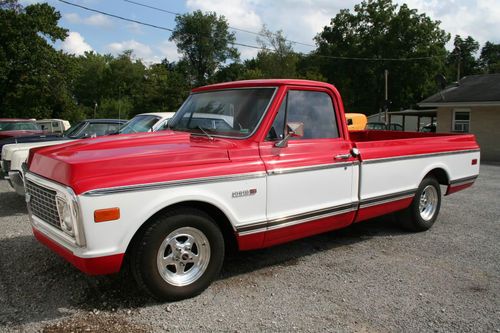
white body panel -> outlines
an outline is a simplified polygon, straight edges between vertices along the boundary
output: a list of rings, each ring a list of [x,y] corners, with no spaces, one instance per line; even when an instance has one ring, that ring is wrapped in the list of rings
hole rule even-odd
[[[2,160],[11,161],[11,170],[21,170],[21,165],[25,162],[29,155],[29,150],[32,148],[56,145],[74,141],[76,140],[62,140],[60,141],[49,141],[29,143],[8,144],[3,146],[2,151]]]
[[[318,170],[279,174],[268,176],[267,186],[268,192],[268,196],[267,219],[274,219],[346,204],[352,202],[353,165],[349,166]]]
[[[417,156],[410,158],[390,160],[367,161],[361,165],[361,177],[360,200],[364,200],[385,195],[417,189],[420,182],[431,170],[438,169],[442,169],[447,173],[448,179],[452,181],[479,173],[479,163],[476,165],[471,165],[471,161],[476,158],[479,162],[480,155],[479,151],[467,153],[439,155],[432,156],[432,155]]]
[[[237,181],[203,184],[152,190],[131,192],[100,196],[92,196],[80,195],[78,199],[80,203],[85,235],[87,242],[86,248],[74,248],[75,254],[82,257],[92,257],[124,253],[133,236],[143,223],[160,210],[177,203],[188,201],[199,201],[211,204],[219,208],[228,218],[234,227],[265,220],[266,195],[265,180],[263,176],[259,178]],[[94,223],[94,210],[119,206],[121,219],[114,221]],[[234,198],[232,196],[232,192],[256,188],[256,195]]]

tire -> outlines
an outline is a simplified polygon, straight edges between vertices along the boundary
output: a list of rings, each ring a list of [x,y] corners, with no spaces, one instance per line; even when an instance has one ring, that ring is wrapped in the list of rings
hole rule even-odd
[[[158,300],[175,301],[192,297],[197,295],[207,288],[220,273],[224,258],[224,239],[221,232],[216,223],[210,216],[200,210],[187,208],[180,208],[163,215],[159,215],[145,230],[134,247],[131,256],[131,267],[132,273],[139,286]]]
[[[400,223],[405,229],[416,232],[429,230],[435,222],[439,213],[441,202],[441,192],[439,182],[433,177],[427,177],[423,179],[418,188],[410,206],[404,210],[400,212],[397,216]]]

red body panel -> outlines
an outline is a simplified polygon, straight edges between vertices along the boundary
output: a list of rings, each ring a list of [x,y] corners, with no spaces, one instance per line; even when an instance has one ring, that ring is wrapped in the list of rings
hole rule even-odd
[[[102,275],[111,274],[119,272],[124,258],[124,254],[118,254],[109,256],[90,258],[83,258],[75,256],[72,252],[53,241],[37,230],[33,228],[33,233],[37,240],[68,261],[83,272],[89,275]]]
[[[387,203],[359,209],[354,222],[359,222],[394,212],[407,208],[411,203],[414,197],[399,200]]]
[[[371,131],[356,131],[350,133],[351,139],[355,144],[356,147],[362,151],[362,160],[366,160],[426,154],[463,150],[479,149],[474,135],[445,133],[429,133],[411,132],[389,131]]]
[[[446,194],[444,195],[449,195],[457,192],[467,188],[473,185],[474,184],[474,180],[469,183],[458,185],[449,185],[447,188]]]

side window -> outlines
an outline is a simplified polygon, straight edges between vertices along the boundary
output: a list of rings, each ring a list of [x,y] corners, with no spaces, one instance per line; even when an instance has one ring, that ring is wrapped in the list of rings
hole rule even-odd
[[[288,102],[288,108],[287,122],[302,122],[304,125],[304,135],[302,139],[335,138],[339,137],[338,128],[336,123],[335,114],[331,98],[327,93],[311,91],[289,91]]]
[[[335,116],[335,112],[331,98],[328,94],[323,92],[291,90],[283,101],[279,111],[267,136],[267,140],[278,140],[284,137],[284,129],[285,113],[287,113],[287,122],[299,122],[304,124],[304,136],[290,139],[309,139],[332,138],[338,138],[339,134]]]

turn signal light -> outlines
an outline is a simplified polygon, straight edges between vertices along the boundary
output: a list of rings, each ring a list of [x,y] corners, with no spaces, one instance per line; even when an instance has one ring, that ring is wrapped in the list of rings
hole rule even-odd
[[[120,218],[120,209],[116,207],[114,208],[102,209],[94,211],[94,220],[96,223],[101,222],[103,222],[117,220]]]

